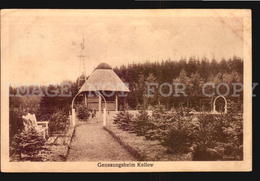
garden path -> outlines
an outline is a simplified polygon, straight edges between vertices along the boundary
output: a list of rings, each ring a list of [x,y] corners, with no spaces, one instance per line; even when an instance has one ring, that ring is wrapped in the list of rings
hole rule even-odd
[[[124,149],[107,131],[103,129],[101,121],[97,122],[96,120],[90,120],[86,123],[82,123],[78,125],[75,129],[75,135],[72,141],[67,159],[67,161],[135,161],[135,158],[132,157],[127,150]]]

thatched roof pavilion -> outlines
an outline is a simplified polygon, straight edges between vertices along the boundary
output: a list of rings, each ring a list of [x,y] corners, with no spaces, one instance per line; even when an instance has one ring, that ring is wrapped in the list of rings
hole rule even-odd
[[[79,91],[79,92],[94,91],[108,91],[125,92],[129,92],[129,90],[128,88],[117,75],[108,64],[104,63],[100,63],[96,68],[90,75]]]
[[[118,109],[118,92],[127,92],[131,91],[129,89],[118,76],[109,65],[105,63],[100,63],[95,69],[89,76],[88,78],[80,89],[77,95],[82,93],[86,95],[88,95],[85,93],[92,92],[99,93],[97,97],[95,98],[88,97],[86,96],[85,104],[87,105],[89,109],[94,110],[98,110],[100,113],[102,110],[102,98],[105,103],[107,110],[113,110],[117,111]],[[110,92],[114,93],[114,94],[113,100],[112,101],[110,96],[110,101],[105,100],[107,99],[105,95],[100,92],[105,92]]]

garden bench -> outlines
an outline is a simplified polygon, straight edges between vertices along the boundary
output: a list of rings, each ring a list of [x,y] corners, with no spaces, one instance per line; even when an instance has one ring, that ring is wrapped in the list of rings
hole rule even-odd
[[[29,112],[26,116],[22,116],[23,120],[24,129],[27,130],[29,130],[31,128],[35,128],[36,131],[40,133],[43,137],[45,140],[47,136],[48,138],[48,121],[37,121],[35,114],[30,114]]]

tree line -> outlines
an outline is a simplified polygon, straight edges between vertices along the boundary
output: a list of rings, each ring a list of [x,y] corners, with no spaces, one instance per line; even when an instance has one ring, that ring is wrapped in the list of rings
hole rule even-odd
[[[130,108],[135,109],[140,106],[145,106],[146,108],[150,105],[155,106],[153,105],[161,104],[165,106],[169,109],[175,106],[184,105],[184,106],[199,107],[199,103],[203,97],[207,98],[202,93],[202,87],[204,83],[210,82],[218,84],[221,83],[227,83],[231,93],[234,88],[231,84],[234,83],[243,83],[243,60],[240,58],[235,56],[229,59],[222,59],[220,62],[214,59],[210,60],[204,57],[200,59],[191,56],[189,59],[182,59],[178,61],[174,61],[170,59],[163,61],[139,63],[134,63],[113,68],[114,70],[121,79],[129,85],[130,91],[127,100]],[[147,89],[145,83],[150,82],[161,84],[166,83],[172,83],[176,82],[185,84],[186,86],[185,92],[187,96],[174,97],[170,96],[165,97],[160,95],[156,89],[153,98],[144,96]],[[225,91],[226,87],[222,85],[219,92]],[[167,85],[161,89],[167,93]],[[241,90],[239,98],[241,100],[243,92]]]

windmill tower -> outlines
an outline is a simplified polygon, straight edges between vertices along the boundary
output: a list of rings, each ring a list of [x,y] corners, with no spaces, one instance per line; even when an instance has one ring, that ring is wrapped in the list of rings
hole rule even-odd
[[[83,36],[82,42],[80,44],[80,54],[78,56],[80,60],[80,67],[82,68],[81,70],[83,73],[84,77],[84,81],[86,81],[86,70],[85,57],[84,53],[85,47],[85,40]]]
[[[80,68],[83,73],[83,80],[85,83],[87,78],[86,75],[86,68],[85,57],[84,53],[85,47],[85,40],[83,36],[82,41],[80,44],[80,54],[78,56],[80,60]],[[84,95],[84,100],[86,106],[87,104],[87,97],[85,93]],[[82,79],[82,78],[80,75],[80,78],[79,83]]]

